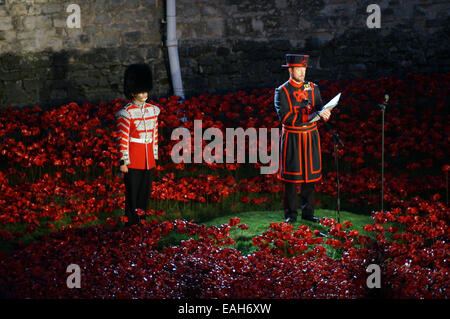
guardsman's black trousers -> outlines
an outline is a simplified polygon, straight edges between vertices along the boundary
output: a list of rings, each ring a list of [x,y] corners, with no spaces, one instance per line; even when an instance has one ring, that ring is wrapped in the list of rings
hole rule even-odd
[[[152,185],[153,177],[153,169],[138,169],[128,168],[128,173],[124,173],[125,191],[125,211],[128,221],[125,225],[128,226],[139,223],[139,221],[146,216],[138,216],[135,210],[137,208],[147,210],[148,208]]]

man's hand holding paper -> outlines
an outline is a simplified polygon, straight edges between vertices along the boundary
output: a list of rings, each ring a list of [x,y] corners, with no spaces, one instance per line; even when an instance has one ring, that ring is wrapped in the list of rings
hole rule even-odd
[[[312,123],[316,121],[320,120],[321,116],[326,122],[328,120],[331,114],[331,111],[338,103],[341,93],[337,94],[332,100],[325,105],[320,111],[312,113],[309,117],[309,123]]]
[[[323,110],[321,113],[320,111],[320,116],[326,121],[328,121],[329,117],[330,117],[331,113],[329,109],[327,109]]]

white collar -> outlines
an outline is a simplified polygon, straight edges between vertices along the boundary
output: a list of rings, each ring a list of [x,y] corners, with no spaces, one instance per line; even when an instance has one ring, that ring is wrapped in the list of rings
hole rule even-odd
[[[135,104],[135,105],[140,107],[143,108],[146,104],[146,102],[144,102],[141,104],[140,104],[135,100],[133,100],[133,104]]]

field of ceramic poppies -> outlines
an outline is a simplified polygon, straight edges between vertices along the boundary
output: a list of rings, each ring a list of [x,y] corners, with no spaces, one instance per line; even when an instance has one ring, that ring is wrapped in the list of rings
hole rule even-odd
[[[52,109],[30,107],[19,109],[10,107],[0,110],[0,237],[2,242],[0,268],[0,296],[10,298],[365,298],[374,296],[374,290],[367,287],[367,267],[371,264],[379,265],[381,270],[381,288],[376,289],[375,295],[390,298],[448,298],[450,285],[448,252],[449,218],[448,203],[449,139],[448,114],[450,74],[406,74],[403,78],[393,77],[319,82],[323,100],[327,101],[341,91],[340,107],[334,110],[329,122],[346,145],[338,151],[342,205],[358,212],[371,214],[372,220],[360,233],[348,222],[324,217],[320,224],[328,230],[328,237],[318,237],[318,231],[303,225],[297,227],[277,221],[267,225],[267,230],[252,239],[257,251],[246,256],[234,247],[230,232],[233,228],[249,228],[239,220],[239,211],[281,209],[282,185],[274,175],[260,175],[259,164],[174,164],[169,155],[175,142],[170,139],[173,128],[185,127],[194,132],[193,119],[201,119],[203,128],[269,128],[281,126],[273,106],[273,88],[214,95],[205,94],[182,101],[175,97],[151,101],[162,109],[159,119],[160,138],[159,157],[151,194],[151,209],[139,212],[147,217],[141,225],[123,229],[124,183],[118,172],[118,154],[115,142],[115,113],[127,102],[119,99],[106,103],[72,103]],[[317,207],[332,206],[336,190],[336,177],[331,136],[320,123],[323,177],[316,185],[318,196]],[[384,211],[380,211],[381,177],[381,111],[378,106],[386,93],[390,96],[385,122],[385,156]],[[81,269],[81,289],[68,289],[66,267],[76,263]],[[219,216],[233,216],[227,225],[207,227],[200,222]],[[167,244],[166,238],[180,235],[184,240]],[[330,255],[331,249],[340,253]]]

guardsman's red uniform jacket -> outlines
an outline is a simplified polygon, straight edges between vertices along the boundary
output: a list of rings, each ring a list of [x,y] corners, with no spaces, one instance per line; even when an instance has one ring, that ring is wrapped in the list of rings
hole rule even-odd
[[[308,122],[310,115],[321,108],[323,104],[318,86],[311,82],[306,82],[298,83],[290,79],[275,90],[274,102],[275,108],[282,125],[282,133],[280,137],[280,151],[279,158],[280,162],[277,176],[280,180],[297,183],[317,181],[321,179],[321,154],[319,134],[317,128],[317,122],[310,124],[303,124]]]
[[[158,160],[158,117],[160,110],[158,106],[146,103],[142,106],[138,106],[133,103],[128,103],[125,107],[116,113],[117,125],[117,140],[120,156],[120,165],[126,164],[128,168],[141,169],[153,169],[156,165],[155,160]]]

